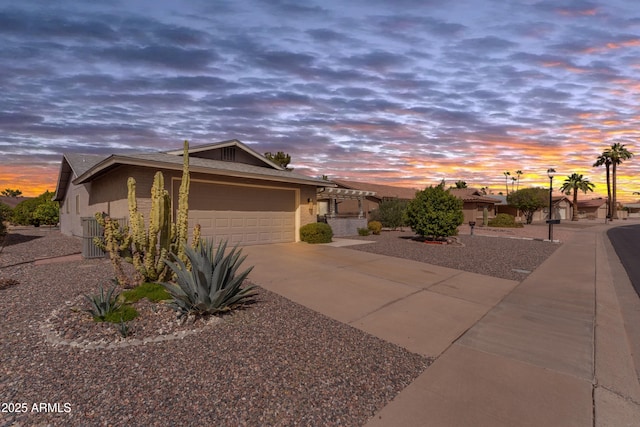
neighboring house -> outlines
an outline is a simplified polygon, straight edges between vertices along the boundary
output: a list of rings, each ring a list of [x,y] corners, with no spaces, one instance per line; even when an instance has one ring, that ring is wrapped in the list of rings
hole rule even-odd
[[[316,190],[320,187],[332,187],[331,183],[292,172],[270,161],[238,140],[232,140],[204,145],[189,147],[190,179],[189,206],[189,224],[190,232],[196,224],[200,224],[203,238],[228,239],[231,244],[255,244],[299,241],[299,227],[317,220]],[[175,219],[183,162],[183,150],[176,151],[104,155],[63,154],[55,197],[61,203],[60,222],[62,234],[88,237],[83,229],[83,218],[93,217],[96,212],[105,212],[113,218],[128,218],[127,181],[128,177],[135,177],[138,208],[147,220],[151,204],[150,191],[155,173],[161,171],[172,202],[171,211]]]
[[[332,180],[332,182],[337,185],[337,189],[328,191],[319,190],[318,199],[320,215],[349,216],[363,216],[367,219],[371,211],[376,210],[381,202],[387,200],[411,200],[415,197],[416,189],[377,184],[343,180]],[[344,191],[337,190],[342,188]]]
[[[487,217],[490,219],[495,216],[495,206],[500,202],[494,198],[494,197],[482,194],[479,190],[471,188],[449,188],[449,193],[462,200],[463,204],[464,224],[474,220],[477,225],[482,225],[485,209],[487,212]]]
[[[606,219],[607,215],[607,198],[598,198],[594,199],[578,201],[578,219],[590,219],[594,220],[597,219]]]
[[[627,211],[628,217],[629,218],[640,218],[640,203],[630,203],[624,205],[624,209]]]
[[[561,196],[553,196],[552,200],[553,208],[553,219],[570,220],[572,216],[572,208],[573,204],[571,200],[562,194]],[[496,207],[496,213],[505,213],[516,217],[516,220],[520,222],[526,222],[526,219],[522,213],[514,207],[509,205],[506,200],[506,196],[502,195],[492,195],[491,197],[498,200]],[[549,219],[549,213],[548,204],[534,212],[532,219],[532,222],[543,222]]]

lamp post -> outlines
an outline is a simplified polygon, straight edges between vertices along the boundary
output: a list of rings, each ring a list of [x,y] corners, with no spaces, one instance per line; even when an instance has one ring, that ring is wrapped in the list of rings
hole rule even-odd
[[[556,171],[552,168],[547,169],[547,174],[550,180],[549,195],[549,216],[548,220],[549,228],[549,241],[553,243],[553,214],[552,205],[553,177]]]

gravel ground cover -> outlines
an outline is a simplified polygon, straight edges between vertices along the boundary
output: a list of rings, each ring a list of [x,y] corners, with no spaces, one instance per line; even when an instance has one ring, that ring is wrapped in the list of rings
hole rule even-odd
[[[459,233],[457,239],[460,244],[448,245],[429,244],[414,240],[415,234],[408,229],[404,231],[384,231],[379,235],[349,237],[353,239],[373,241],[375,243],[350,246],[350,249],[398,257],[480,274],[513,280],[522,281],[557,249],[560,244],[547,241],[535,240],[520,229],[485,229],[473,235]],[[567,229],[561,233],[567,239],[573,231]],[[538,228],[534,228],[535,233],[539,233]]]
[[[65,255],[79,251],[78,241],[47,230],[23,229],[8,236],[0,256],[0,279],[14,279],[19,283],[0,290],[0,403],[5,404],[0,415],[0,426],[181,425],[255,426],[260,425],[358,426],[363,424],[427,367],[431,361],[324,316],[260,288],[256,303],[249,308],[225,317],[221,322],[180,339],[123,347],[94,349],[51,344],[44,339],[43,324],[55,311],[73,304],[81,294],[95,292],[100,285],[108,285],[113,274],[110,263],[101,259],[35,265],[30,259]],[[15,413],[15,408],[27,411]]]

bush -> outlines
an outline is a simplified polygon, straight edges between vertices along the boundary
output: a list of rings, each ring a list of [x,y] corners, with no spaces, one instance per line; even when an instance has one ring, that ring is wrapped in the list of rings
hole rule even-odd
[[[305,242],[310,243],[329,243],[332,241],[333,233],[331,228],[328,224],[324,223],[312,223],[301,227],[300,230],[300,239]]]
[[[517,223],[514,216],[503,213],[499,213],[494,219],[489,220],[488,225],[492,227],[519,228],[524,226],[520,223]]]
[[[370,231],[369,228],[358,228],[357,230],[359,235],[362,236],[368,236],[370,235]]]
[[[370,213],[370,219],[381,222],[382,226],[394,229],[405,226],[405,215],[408,203],[406,200],[387,200],[381,202],[378,207]]]
[[[7,205],[1,202],[0,203],[0,237],[6,234],[6,226],[4,223],[5,221],[9,221],[11,217],[11,212],[12,212],[11,208]]]
[[[173,299],[171,304],[181,315],[188,314],[202,315],[207,314],[214,314],[229,311],[239,306],[249,303],[254,295],[252,286],[240,287],[253,268],[252,266],[240,274],[236,275],[238,269],[247,256],[241,256],[241,251],[235,247],[225,255],[227,242],[222,242],[214,252],[213,242],[200,240],[195,249],[189,245],[185,245],[185,253],[190,269],[173,253],[169,254],[171,261],[165,260],[166,265],[172,270],[176,277],[175,283],[167,282],[160,283],[171,295]]]
[[[369,230],[375,235],[379,235],[382,229],[382,223],[378,221],[370,221],[368,224],[368,230]]]
[[[408,203],[406,214],[408,224],[414,232],[421,236],[430,236],[436,239],[456,235],[458,226],[462,224],[464,220],[464,216],[462,210],[463,202],[444,189],[444,182],[439,185],[434,187],[429,187],[422,191],[417,191],[415,199]]]

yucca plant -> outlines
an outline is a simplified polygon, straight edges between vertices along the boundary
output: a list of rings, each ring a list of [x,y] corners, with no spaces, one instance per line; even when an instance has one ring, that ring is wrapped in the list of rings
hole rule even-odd
[[[250,302],[253,295],[254,286],[240,287],[254,266],[237,275],[237,270],[246,258],[236,246],[226,254],[227,242],[221,242],[215,251],[213,241],[198,241],[195,248],[185,245],[185,254],[190,265],[191,271],[173,252],[165,262],[170,269],[175,273],[175,283],[169,282],[161,283],[173,298],[171,305],[182,314],[216,314],[234,309],[239,306]]]
[[[120,308],[121,304],[118,300],[119,293],[114,295],[115,290],[117,286],[115,286],[109,290],[106,294],[104,289],[101,285],[99,294],[92,296],[85,295],[85,296],[92,306],[87,311],[93,315],[94,319],[104,321],[107,315],[114,312]]]

